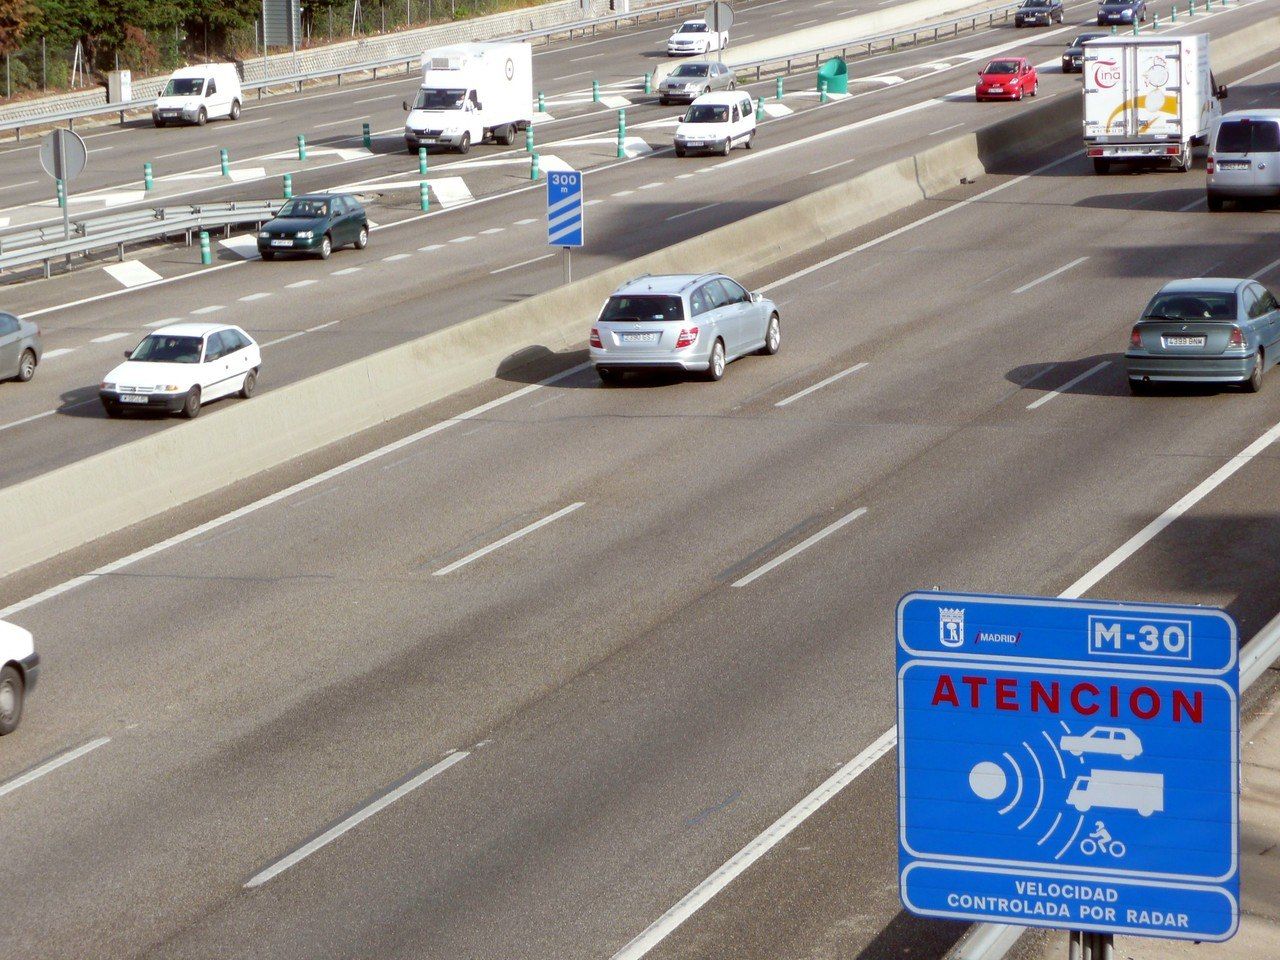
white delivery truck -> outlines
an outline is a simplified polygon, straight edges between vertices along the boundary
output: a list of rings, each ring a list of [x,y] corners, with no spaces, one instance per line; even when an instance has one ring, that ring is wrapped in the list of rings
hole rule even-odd
[[[1221,100],[1227,96],[1226,88],[1216,86],[1209,64],[1209,36],[1199,35],[1161,37],[1104,37],[1086,42],[1083,47],[1084,144],[1098,174],[1106,174],[1113,162],[1162,162],[1186,172],[1192,165],[1192,145],[1204,143],[1221,112]]]
[[[490,138],[506,145],[513,143],[518,131],[528,128],[533,120],[532,50],[527,43],[483,43],[477,42],[425,51],[421,58],[423,77],[420,90],[412,104],[404,102],[404,108],[409,111],[405,127],[405,142],[410,153],[416,153],[419,147],[444,146],[465,154],[472,144]]]
[[[236,65],[232,63],[211,63],[180,68],[173,73],[158,97],[152,111],[153,122],[156,127],[162,127],[169,123],[185,123],[203,125],[207,120],[222,117],[237,120],[241,113],[243,95]]]

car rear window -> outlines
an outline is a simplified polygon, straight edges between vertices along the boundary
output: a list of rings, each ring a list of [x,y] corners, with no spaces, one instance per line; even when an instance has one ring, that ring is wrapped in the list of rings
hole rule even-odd
[[[621,321],[630,320],[640,322],[665,321],[681,321],[683,317],[682,302],[680,296],[642,295],[640,296],[614,296],[609,298],[602,311],[600,321]]]
[[[1273,121],[1257,121],[1242,119],[1224,121],[1219,128],[1216,147],[1216,151],[1225,153],[1280,152],[1280,125]]]
[[[1234,321],[1237,317],[1237,300],[1234,292],[1194,291],[1180,291],[1157,294],[1144,313],[1144,317],[1153,318],[1166,317],[1181,321]]]

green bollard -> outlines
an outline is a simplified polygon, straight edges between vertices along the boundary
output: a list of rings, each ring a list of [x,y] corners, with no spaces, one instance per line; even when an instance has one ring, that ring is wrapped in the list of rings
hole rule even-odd
[[[828,82],[825,78],[819,81],[820,103],[825,103],[829,102],[828,89]]]
[[[364,149],[371,149],[371,130],[369,122],[362,123],[362,141]]]
[[[755,119],[759,122],[764,120],[766,115],[763,104],[763,97],[759,97],[756,102]]]
[[[625,147],[626,131],[626,120],[625,109],[618,109],[617,139],[617,158],[621,159],[626,157]]]
[[[212,263],[212,258],[209,235],[208,231],[202,230],[200,233],[200,250],[201,264],[207,266]]]
[[[536,152],[531,154],[530,180],[537,181],[540,177],[540,171],[539,156]]]
[[[420,207],[423,212],[427,212],[430,205],[428,183],[422,180],[419,187],[420,197]]]
[[[1152,29],[1154,30],[1159,29],[1159,19],[1158,14],[1153,15],[1152,22]],[[1135,21],[1135,29],[1137,25]]]
[[[596,80],[592,80],[592,102],[600,102],[600,93],[599,82]]]
[[[283,199],[287,200],[292,198],[292,175],[287,173],[283,175]]]
[[[1111,29],[1111,33],[1112,35],[1116,35],[1118,33],[1118,29],[1117,25],[1112,25]]]
[[[1139,26],[1138,22],[1135,22],[1132,29],[1132,35],[1137,36],[1139,33]]]
[[[426,175],[428,169],[427,148],[424,146],[420,146],[418,150],[418,166],[420,175]]]
[[[143,165],[144,189],[148,191],[154,187],[152,162],[145,162]]]
[[[652,94],[652,72],[646,72],[644,78],[644,94]]]
[[[297,137],[297,144],[298,158],[301,162],[307,160],[305,135],[298,134]]]
[[[229,157],[227,149],[220,149],[220,165],[221,175],[224,177],[229,177],[230,173],[229,168]]]
[[[1170,18],[1171,22],[1176,22],[1177,18],[1177,9],[1176,4],[1172,4]]]
[[[538,111],[545,114],[546,108],[545,97],[543,92],[539,90],[538,97]]]
[[[57,205],[61,208],[66,206],[66,193],[64,183],[62,179],[56,179],[56,187]]]
[[[534,149],[534,135],[533,126],[531,125],[525,128],[525,148],[526,152],[532,153]]]
[[[784,86],[783,79],[780,75],[776,80],[775,89],[775,99],[780,100],[783,98],[784,92]]]

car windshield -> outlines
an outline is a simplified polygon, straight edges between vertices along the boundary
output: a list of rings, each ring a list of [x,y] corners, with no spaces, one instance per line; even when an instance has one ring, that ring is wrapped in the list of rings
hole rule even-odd
[[[170,97],[200,95],[204,82],[202,78],[170,78],[161,96]]]
[[[681,297],[660,295],[616,296],[609,298],[601,314],[600,321],[681,321],[683,317]]]
[[[683,23],[678,32],[683,33],[696,33],[707,32],[709,26],[705,23]]]
[[[1021,7],[1026,8],[1041,8],[1050,6],[1049,0],[1025,0]]]
[[[1242,119],[1223,121],[1219,128],[1216,150],[1225,153],[1273,152],[1280,152],[1280,125],[1273,121],[1260,122]]]
[[[315,218],[328,216],[329,206],[328,201],[304,198],[295,198],[286,202],[279,212],[278,217],[283,218]]]
[[[703,78],[708,75],[709,67],[703,64],[683,64],[674,71],[671,75],[675,77],[696,77]]]
[[[464,89],[424,89],[420,89],[412,109],[441,111],[462,109],[468,92]]]
[[[729,118],[728,106],[711,104],[694,104],[687,112],[683,122],[690,123],[720,123],[727,122]]]
[[[200,359],[202,338],[194,336],[180,336],[160,334],[153,334],[148,336],[137,346],[128,359],[143,362],[198,363]]]
[[[1007,75],[1017,73],[1019,68],[1019,62],[1012,60],[999,60],[990,62],[982,71],[986,75]]]
[[[1200,291],[1180,291],[1157,294],[1144,312],[1144,319],[1166,319],[1176,321],[1215,321],[1234,322],[1237,317],[1236,297],[1234,292]]]

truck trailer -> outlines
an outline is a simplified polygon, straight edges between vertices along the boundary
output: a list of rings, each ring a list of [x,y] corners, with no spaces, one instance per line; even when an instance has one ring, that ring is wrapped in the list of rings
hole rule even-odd
[[[409,111],[404,132],[406,147],[413,154],[421,147],[441,146],[466,154],[471,145],[489,139],[507,145],[513,144],[518,132],[529,127],[533,118],[532,57],[528,43],[482,43],[476,42],[424,51],[421,60],[423,80],[412,105],[406,100],[403,107]]]

